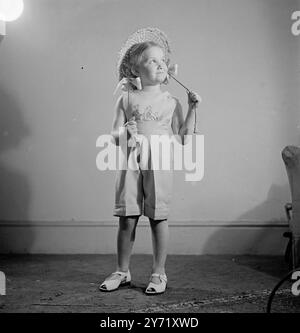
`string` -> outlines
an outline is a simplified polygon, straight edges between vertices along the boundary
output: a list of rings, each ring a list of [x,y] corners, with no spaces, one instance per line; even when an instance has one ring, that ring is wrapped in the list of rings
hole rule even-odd
[[[127,113],[128,115],[129,105],[129,83],[128,83],[127,98]],[[130,119],[126,120],[129,121],[129,120]],[[127,137],[128,139],[128,134]],[[132,142],[132,137],[131,140]]]
[[[137,142],[136,141],[135,137],[131,136],[129,141],[128,142],[130,141],[131,143],[131,147],[135,147]],[[129,103],[130,93],[130,89],[128,86],[127,95],[127,112],[129,109]],[[127,120],[130,121],[130,120],[131,119]],[[127,113],[128,115],[128,112]]]
[[[197,132],[197,120],[196,115],[197,111],[195,108],[194,113],[195,111],[195,117],[194,130],[194,134],[198,133]]]
[[[128,91],[127,104],[127,112],[129,108],[129,89],[128,87]]]

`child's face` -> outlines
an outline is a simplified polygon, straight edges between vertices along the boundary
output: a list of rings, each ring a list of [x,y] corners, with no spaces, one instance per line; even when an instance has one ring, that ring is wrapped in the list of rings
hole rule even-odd
[[[142,59],[137,69],[138,70],[138,74],[142,80],[143,84],[153,85],[160,84],[166,79],[167,73],[167,66],[165,56],[163,51],[160,47],[152,46],[144,51],[143,54]]]

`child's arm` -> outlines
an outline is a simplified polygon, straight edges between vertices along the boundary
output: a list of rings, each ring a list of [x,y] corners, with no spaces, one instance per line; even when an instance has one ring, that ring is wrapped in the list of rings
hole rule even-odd
[[[123,106],[123,96],[121,95],[118,99],[115,105],[115,113],[113,121],[111,134],[113,137],[116,145],[119,146],[120,140],[120,136],[125,135],[127,135],[126,127],[124,125],[126,121],[126,117],[125,112]]]
[[[188,142],[190,138],[187,136],[185,138],[185,135],[190,135],[194,133],[194,128],[195,116],[194,112],[196,112],[196,107],[197,109],[198,104],[191,102],[189,97],[189,106],[188,111],[186,117],[186,119],[184,120],[181,103],[176,99],[176,106],[173,114],[172,125],[173,132],[175,135],[178,134],[181,140],[181,142],[184,146]]]
[[[174,98],[176,105],[173,113],[172,122],[171,127],[172,125],[173,134],[176,135],[176,139],[179,136],[180,143],[183,144],[183,139],[180,133],[180,130],[184,123],[183,113],[182,111],[182,107],[178,99],[176,98]]]

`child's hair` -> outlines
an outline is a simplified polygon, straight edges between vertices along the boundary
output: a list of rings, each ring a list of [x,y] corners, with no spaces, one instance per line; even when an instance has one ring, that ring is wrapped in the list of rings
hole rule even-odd
[[[143,56],[144,50],[145,52],[148,48],[156,46],[161,48],[162,47],[158,44],[152,41],[148,41],[146,42],[138,43],[129,48],[124,57],[123,63],[120,67],[119,72],[119,80],[121,80],[125,77],[137,77],[137,76],[133,71],[136,67],[141,61]],[[130,87],[133,91],[137,89],[133,84],[129,83]],[[169,64],[169,59],[166,54],[166,59],[167,67]],[[162,83],[167,84],[168,80],[166,80]]]

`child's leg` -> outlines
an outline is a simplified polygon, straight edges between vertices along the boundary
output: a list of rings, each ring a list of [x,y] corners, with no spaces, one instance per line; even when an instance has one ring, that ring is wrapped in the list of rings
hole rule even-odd
[[[136,227],[140,216],[135,216],[123,217],[123,216],[119,218],[119,226],[117,240],[117,271],[127,272],[129,268],[129,264],[130,258],[131,253],[135,238]]]
[[[153,255],[153,262],[152,273],[165,274],[165,265],[167,254],[167,249],[169,234],[167,219],[161,220],[154,220],[149,217],[151,228],[152,233]],[[160,283],[159,278],[153,276],[152,281],[154,283]]]
[[[140,216],[130,216],[128,217],[120,216],[119,221],[119,226],[117,240],[117,267],[116,271],[120,272],[127,273],[129,269],[129,264],[132,247],[135,239],[135,232],[139,217]],[[124,284],[130,282],[130,273],[126,274],[122,274],[114,272],[108,277],[104,281],[99,287],[101,291],[109,291],[116,290],[122,283]]]

